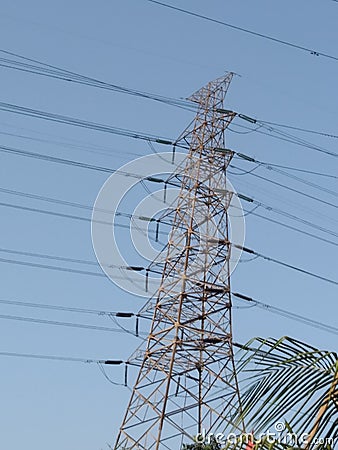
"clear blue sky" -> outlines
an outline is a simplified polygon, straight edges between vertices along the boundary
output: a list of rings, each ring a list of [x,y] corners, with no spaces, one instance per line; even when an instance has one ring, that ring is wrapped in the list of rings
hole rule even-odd
[[[0,30],[2,48],[117,84],[177,98],[186,97],[207,82],[229,70],[238,73],[231,86],[227,107],[261,119],[337,133],[337,94],[338,62],[304,53],[158,7],[144,0],[48,2],[33,0],[29,2],[2,0]],[[1,382],[0,447],[9,450],[29,449],[40,450],[100,450],[113,441],[129,397],[129,390],[109,384],[95,365],[0,357]],[[171,137],[177,137],[192,118],[191,113],[144,100],[12,71],[1,68],[1,101],[113,125]],[[271,2],[267,0],[227,2],[223,1],[171,0],[173,4],[232,23],[336,55],[338,38],[338,3],[329,0]],[[132,153],[144,155],[150,152],[147,143],[0,112],[0,143],[4,145],[115,168],[133,158]],[[99,309],[138,311],[143,301],[119,290],[109,280],[0,263],[1,285],[0,298]],[[264,261],[241,263],[233,276],[233,289],[266,302],[333,325],[338,321],[337,292],[335,287]],[[137,339],[124,334],[48,326],[1,319],[1,351],[97,358],[128,358],[139,343]],[[94,260],[89,223],[70,220],[1,207],[1,247],[83,259]],[[92,205],[107,175],[1,153],[1,187]],[[333,279],[337,276],[336,248],[248,215],[246,246]],[[255,133],[241,134],[229,132],[228,145],[236,150],[265,161],[337,174],[337,159]],[[232,175],[231,181],[238,191],[324,227],[337,231],[337,210],[251,177]],[[254,336],[292,336],[324,349],[337,350],[336,336],[254,309],[235,309],[235,340],[243,342]],[[45,319],[115,326],[110,319],[0,305],[1,314],[35,317]],[[0,193],[0,201],[86,216],[84,212]],[[260,168],[258,173],[333,202],[336,198]],[[337,140],[304,135],[313,142],[337,153]],[[53,143],[61,140],[68,144],[95,146],[108,153],[90,152]],[[324,178],[302,175],[309,180],[336,191],[337,185]],[[122,370],[111,367],[107,372],[114,381],[122,382]],[[8,135],[8,133],[47,140],[43,142]]]

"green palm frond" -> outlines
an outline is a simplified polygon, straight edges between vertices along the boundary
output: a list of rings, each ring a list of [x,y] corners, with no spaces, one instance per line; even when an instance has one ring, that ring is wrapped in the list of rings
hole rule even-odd
[[[326,448],[338,439],[338,360],[336,352],[322,351],[289,337],[285,337],[279,340],[256,338],[241,348],[238,370],[242,394],[242,408],[241,417],[250,429],[254,429],[256,433],[263,433],[270,429],[274,431],[274,427],[277,422],[287,423],[298,437],[306,433],[308,443],[302,446],[307,449]],[[283,448],[277,446],[273,448]]]

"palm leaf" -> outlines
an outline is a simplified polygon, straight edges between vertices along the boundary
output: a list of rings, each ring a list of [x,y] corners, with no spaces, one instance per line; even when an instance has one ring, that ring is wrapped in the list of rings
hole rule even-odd
[[[338,361],[337,354],[333,352],[321,351],[309,345],[288,337],[279,340],[256,338],[241,348],[239,353],[238,374],[241,390],[241,415],[240,420],[244,419],[248,429],[254,429],[256,433],[263,433],[270,429],[274,431],[274,425],[278,422],[288,423],[295,435],[300,436],[306,433],[308,443],[302,448],[328,448],[327,444],[333,448],[333,443],[338,439]]]

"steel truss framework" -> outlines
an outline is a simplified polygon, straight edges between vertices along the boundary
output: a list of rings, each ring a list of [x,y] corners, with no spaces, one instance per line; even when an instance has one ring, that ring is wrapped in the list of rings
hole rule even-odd
[[[230,250],[228,208],[233,194],[226,189],[226,170],[234,154],[225,147],[225,131],[235,114],[224,109],[223,105],[233,74],[229,73],[223,77],[211,82],[190,97],[199,107],[192,128],[182,134],[177,142],[190,146],[185,165],[174,176],[180,180],[181,188],[172,217],[172,226],[164,263],[160,287],[155,297],[148,302],[140,314],[153,319],[145,350],[135,352],[132,362],[140,367],[138,375],[114,449],[179,449],[183,440],[191,443],[191,438],[200,432],[245,432],[243,423],[235,423],[239,410],[240,401],[233,352],[232,341],[230,279]]]

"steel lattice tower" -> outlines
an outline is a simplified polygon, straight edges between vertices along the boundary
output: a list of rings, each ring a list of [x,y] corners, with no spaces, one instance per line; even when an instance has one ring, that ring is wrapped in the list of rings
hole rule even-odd
[[[243,432],[243,425],[233,423],[238,414],[240,402],[233,352],[232,341],[230,278],[230,253],[228,208],[233,194],[226,189],[226,170],[234,153],[225,148],[225,131],[235,114],[224,109],[223,102],[233,76],[229,74],[212,82],[189,98],[198,104],[198,109],[192,128],[184,132],[178,142],[189,147],[185,165],[174,177],[180,184],[180,193],[173,211],[171,232],[167,248],[160,287],[155,297],[146,305],[140,314],[153,319],[145,350],[136,352],[133,360],[140,368],[127,410],[115,445],[115,449],[180,449],[182,438],[187,442],[195,435],[204,429],[208,432]]]

